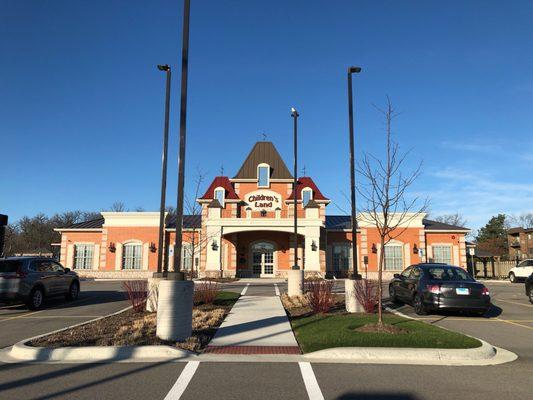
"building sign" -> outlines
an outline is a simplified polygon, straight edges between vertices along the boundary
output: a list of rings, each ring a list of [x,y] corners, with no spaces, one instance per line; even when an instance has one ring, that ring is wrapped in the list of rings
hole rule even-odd
[[[274,211],[277,207],[281,208],[282,199],[279,193],[269,190],[259,190],[257,191],[251,192],[246,195],[246,201],[249,207],[253,210],[259,210]]]

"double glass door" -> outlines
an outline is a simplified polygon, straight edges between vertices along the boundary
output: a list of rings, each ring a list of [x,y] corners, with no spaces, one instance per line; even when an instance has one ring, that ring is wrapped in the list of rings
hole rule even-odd
[[[252,275],[259,277],[268,277],[274,275],[274,247],[272,244],[264,242],[253,244],[252,251]]]

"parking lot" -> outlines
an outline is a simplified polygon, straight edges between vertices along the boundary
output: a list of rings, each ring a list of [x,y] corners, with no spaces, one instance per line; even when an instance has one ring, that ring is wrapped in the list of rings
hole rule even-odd
[[[318,397],[311,397],[307,391],[307,384],[300,366],[296,363],[279,363],[201,362],[181,398],[262,399],[387,399],[400,400],[443,399],[525,399],[531,397],[530,383],[533,372],[533,307],[523,293],[523,284],[486,282],[491,292],[494,306],[486,317],[465,317],[459,314],[416,316],[408,305],[397,308],[401,313],[432,323],[478,337],[517,353],[520,358],[513,363],[484,367],[451,367],[429,366],[312,363],[312,370],[319,389]],[[0,398],[41,399],[118,399],[163,399],[169,393],[187,364],[179,363],[21,364],[0,364]],[[20,339],[120,309],[127,305],[119,282],[84,282],[85,294],[75,303],[53,302],[45,310],[34,313],[15,308],[1,308],[2,344],[6,346]],[[251,283],[247,290],[255,295],[275,295],[276,291],[287,291],[285,282],[265,282]],[[245,282],[226,284],[224,289],[241,292],[247,287]],[[342,280],[335,285],[335,292],[342,292],[344,286]]]

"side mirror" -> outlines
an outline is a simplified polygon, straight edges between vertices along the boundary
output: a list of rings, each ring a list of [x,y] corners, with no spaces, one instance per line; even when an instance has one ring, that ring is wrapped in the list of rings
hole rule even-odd
[[[65,273],[69,273],[71,271],[70,268],[66,267],[65,266],[64,271]]]
[[[396,272],[393,276],[394,278],[399,279],[401,278],[401,275],[397,273]]]

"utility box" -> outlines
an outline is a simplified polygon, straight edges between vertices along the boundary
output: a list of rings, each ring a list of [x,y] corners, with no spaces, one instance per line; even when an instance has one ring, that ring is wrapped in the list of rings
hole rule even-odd
[[[4,249],[5,235],[6,227],[8,223],[8,216],[3,214],[0,214],[0,257],[4,257]]]

